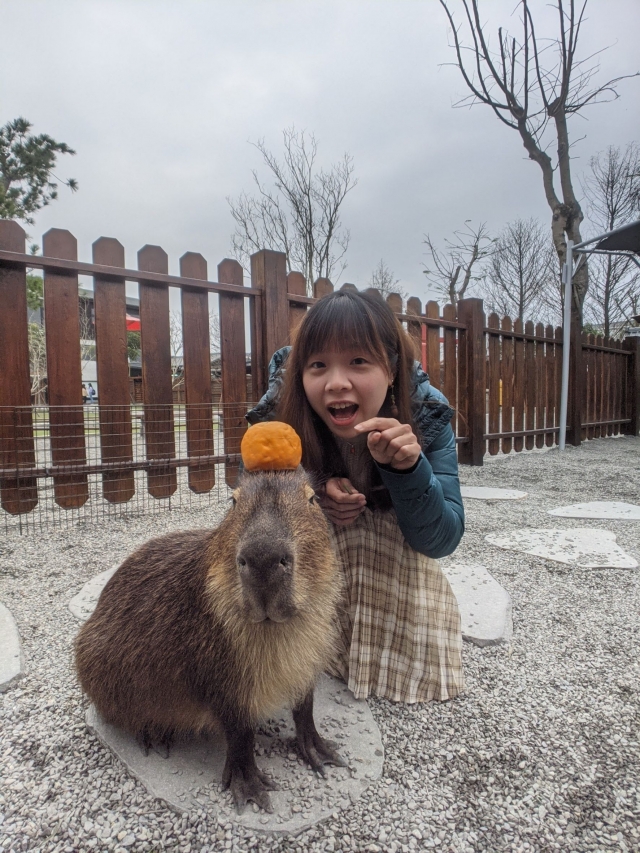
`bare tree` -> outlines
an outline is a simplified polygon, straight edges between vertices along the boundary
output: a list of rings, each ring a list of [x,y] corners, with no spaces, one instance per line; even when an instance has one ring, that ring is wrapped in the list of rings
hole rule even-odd
[[[518,219],[507,224],[496,239],[491,256],[486,267],[486,274],[480,290],[490,309],[500,314],[521,319],[540,318],[541,314],[548,314],[546,306],[553,303],[552,294],[557,288],[558,273],[557,268],[557,258],[547,230],[535,219],[524,220]]]
[[[425,235],[424,242],[432,259],[423,272],[432,288],[452,305],[469,295],[468,290],[472,282],[481,280],[484,274],[483,263],[493,250],[493,240],[490,235],[485,222],[474,228],[467,219],[464,229],[454,232],[455,240],[445,239],[445,250],[438,250],[429,235]]]
[[[530,0],[520,0],[520,36],[512,37],[502,27],[498,28],[497,48],[492,50],[481,15],[481,0],[440,0],[452,28],[457,65],[470,92],[457,106],[483,104],[490,107],[501,122],[518,133],[530,159],[537,163],[541,169],[545,196],[551,212],[551,226],[553,241],[560,263],[564,262],[566,254],[565,232],[573,242],[581,242],[580,225],[583,219],[583,213],[575,193],[572,181],[568,119],[588,106],[618,96],[615,85],[625,77],[618,77],[598,86],[592,83],[598,67],[593,55],[577,60],[577,47],[587,1],[576,4],[574,0],[554,0],[558,18],[558,31],[550,38],[542,38],[536,31]],[[588,267],[583,263],[573,279],[574,297],[572,304],[574,317],[581,321],[583,305],[588,288]],[[462,26],[456,26],[450,6],[460,1],[471,40],[470,46],[463,43],[461,34]],[[555,164],[547,152],[550,127],[558,150]],[[559,177],[559,192],[556,186]]]
[[[249,255],[265,248],[283,251],[287,257],[287,271],[296,270],[305,274],[309,289],[318,277],[338,278],[347,265],[343,260],[349,244],[350,234],[341,223],[340,208],[347,194],[355,185],[353,160],[347,153],[327,170],[317,166],[317,144],[315,136],[292,128],[283,131],[284,152],[282,161],[267,148],[264,139],[254,143],[268,170],[269,182],[263,181],[255,170],[252,174],[258,193],[254,196],[243,193],[236,199],[227,198],[236,226],[232,239],[233,252],[248,270]]]
[[[31,385],[31,394],[35,396],[37,405],[43,403],[47,382],[46,340],[44,327],[38,323],[29,323],[28,332],[29,357]]]
[[[611,146],[592,157],[589,163],[589,171],[582,183],[590,229],[595,234],[608,231],[632,221],[640,214],[640,146],[633,141],[623,151],[619,147]],[[586,310],[593,323],[602,326],[605,336],[612,334],[612,328],[631,322],[631,318],[637,314],[640,297],[640,278],[638,268],[630,258],[624,256],[594,255],[590,260],[592,285],[589,292]]]
[[[405,304],[409,296],[403,289],[398,287],[400,279],[395,278],[394,274],[385,263],[382,258],[372,272],[367,283],[368,287],[379,290],[382,295],[385,299],[389,294],[394,293],[399,294]]]

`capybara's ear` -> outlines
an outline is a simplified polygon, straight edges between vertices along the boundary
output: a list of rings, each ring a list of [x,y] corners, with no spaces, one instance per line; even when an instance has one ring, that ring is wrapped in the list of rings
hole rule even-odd
[[[241,443],[241,453],[244,466],[247,471],[270,470],[295,470],[300,464],[302,457],[301,441],[295,430],[289,425],[283,422],[276,421],[260,422],[252,426],[246,431]]]

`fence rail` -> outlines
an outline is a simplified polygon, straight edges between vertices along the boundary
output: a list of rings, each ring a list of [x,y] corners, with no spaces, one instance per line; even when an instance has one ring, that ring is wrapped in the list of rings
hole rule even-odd
[[[334,288],[326,278],[315,281],[310,297],[302,274],[286,271],[284,254],[265,250],[251,257],[251,287],[244,286],[242,267],[228,258],[217,266],[217,281],[209,281],[206,259],[190,251],[180,258],[180,276],[168,275],[168,257],[161,247],[148,245],[138,252],[138,269],[125,268],[124,249],[117,240],[102,237],[93,244],[92,263],[78,262],[76,239],[67,231],[53,229],[43,236],[43,257],[25,254],[25,231],[15,222],[0,221],[0,501],[5,517],[32,515],[45,504],[76,512],[85,507],[130,507],[138,501],[174,505],[181,495],[219,497],[236,479],[246,408],[266,390],[268,360],[273,351],[285,344],[311,304]],[[480,465],[485,456],[553,446],[558,441],[562,329],[485,314],[481,299],[464,299],[456,306],[409,298],[405,307],[396,293],[386,299],[413,340],[433,385],[444,393],[453,407],[459,462]],[[640,337],[619,341],[584,335],[572,330],[568,436],[572,442],[621,433],[638,434],[640,385]],[[32,406],[26,294],[26,268],[43,269],[48,407]],[[78,302],[78,275],[92,275],[99,406],[83,406]],[[129,378],[126,341],[126,284],[129,280],[139,284],[142,380]],[[182,318],[183,376],[177,388],[172,380],[169,287],[179,287]],[[221,362],[216,377],[211,372],[208,294],[218,294]],[[250,334],[245,337],[245,313]]]

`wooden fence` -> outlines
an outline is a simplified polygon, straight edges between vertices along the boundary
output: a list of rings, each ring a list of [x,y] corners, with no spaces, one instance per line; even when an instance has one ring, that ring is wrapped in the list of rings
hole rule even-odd
[[[26,514],[38,506],[39,482],[51,480],[56,504],[64,508],[81,507],[89,498],[89,477],[99,477],[106,502],[127,504],[139,487],[134,472],[146,472],[146,490],[155,499],[169,498],[178,488],[177,470],[184,469],[190,491],[205,494],[215,486],[217,466],[222,466],[227,485],[235,482],[247,402],[258,399],[266,388],[268,356],[285,343],[311,303],[334,289],[330,281],[319,278],[308,298],[304,276],[286,272],[284,254],[263,249],[251,258],[251,287],[244,286],[242,267],[228,258],[218,264],[217,281],[209,281],[206,259],[189,251],[180,260],[180,276],[168,275],[168,257],[160,247],[147,245],[138,252],[138,269],[125,269],[123,247],[116,239],[100,238],[93,245],[92,263],[78,262],[76,239],[67,231],[53,229],[43,236],[43,257],[25,255],[25,233],[18,223],[0,220],[0,502],[7,514]],[[452,306],[409,299],[404,314],[401,297],[392,293],[387,300],[421,350],[432,384],[444,392],[454,409],[459,462],[480,465],[485,455],[552,445],[558,439],[562,330],[484,315],[481,299],[468,299]],[[638,432],[640,383],[640,337],[617,341],[581,337],[573,331],[568,437],[574,445],[586,438]],[[31,406],[25,273],[28,266],[44,270],[48,403],[45,414],[50,456],[42,463],[38,441],[42,425]],[[93,276],[99,400],[94,451],[88,455],[90,446],[87,407],[82,406],[78,302],[78,274]],[[125,281],[138,282],[140,302],[142,382],[142,407],[131,406],[126,341]],[[169,286],[181,289],[185,403],[176,414],[171,378]],[[215,406],[211,379],[208,293],[218,293],[221,337],[221,403]],[[144,451],[134,453],[133,432],[144,438]],[[176,449],[176,435],[184,431],[185,453]],[[248,302],[250,338],[245,341],[245,306]],[[247,377],[246,354],[252,367]]]

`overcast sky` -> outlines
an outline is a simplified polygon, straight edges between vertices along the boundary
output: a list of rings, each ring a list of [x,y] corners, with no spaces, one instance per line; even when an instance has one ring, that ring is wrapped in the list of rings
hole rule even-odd
[[[353,155],[358,183],[343,205],[343,221],[352,233],[343,280],[363,285],[382,257],[409,294],[426,297],[423,236],[427,231],[440,242],[468,219],[486,222],[494,232],[515,217],[549,218],[537,165],[527,160],[517,134],[501,124],[488,108],[452,109],[452,104],[467,93],[456,68],[444,65],[453,60],[446,18],[437,0],[338,0],[217,0],[129,1],[0,0],[0,125],[22,114],[34,124],[34,132],[45,132],[75,148],[77,156],[60,158],[58,176],[77,178],[81,189],[74,195],[61,187],[59,200],[39,213],[30,235],[38,242],[49,227],[67,228],[78,238],[80,259],[91,259],[91,243],[99,236],[117,237],[125,246],[127,266],[136,266],[136,251],[147,242],[161,245],[170,256],[170,272],[178,272],[178,258],[186,251],[200,251],[209,261],[209,278],[215,278],[215,265],[229,253],[234,224],[225,198],[251,189],[251,169],[261,167],[260,155],[249,143],[262,137],[276,153],[281,149],[282,129],[291,125],[316,133],[321,163],[328,166],[346,151]],[[581,56],[610,45],[601,58],[600,80],[638,70],[639,0],[591,0],[583,32]],[[576,174],[586,167],[590,156],[608,145],[624,145],[640,136],[640,79],[620,82],[617,102],[594,107],[571,122]],[[515,1],[484,0],[483,9],[494,33],[499,23],[516,29]],[[537,14],[550,21],[546,0],[532,0]]]

